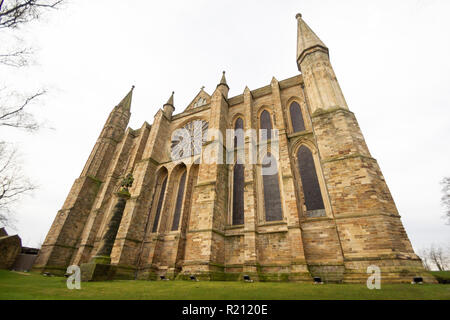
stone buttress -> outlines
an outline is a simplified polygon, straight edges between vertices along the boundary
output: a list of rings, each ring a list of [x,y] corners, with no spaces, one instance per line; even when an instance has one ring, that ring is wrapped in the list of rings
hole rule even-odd
[[[113,158],[116,149],[123,137],[131,115],[130,110],[133,89],[128,94],[113,110],[110,114],[83,170],[79,178],[74,183],[62,208],[58,213],[44,242],[35,263],[34,268],[44,271],[49,271],[60,274],[64,274],[68,265],[72,262],[72,258],[75,252],[79,249],[80,239],[89,217],[94,203],[99,191],[106,180],[108,175],[108,170]]]
[[[334,280],[349,282],[360,282],[367,278],[367,267],[372,264],[381,268],[383,278],[395,281],[410,281],[413,276],[424,271],[420,260],[414,252],[401,222],[399,214],[377,162],[370,154],[354,114],[349,110],[330,62],[328,49],[303,20],[301,14],[297,15],[298,29],[297,64],[303,76],[307,104],[311,114],[313,131],[328,196],[331,207],[326,218],[310,219],[303,222],[305,233],[305,241],[308,245],[307,255],[310,259],[310,269],[313,274],[321,275],[326,274]],[[324,242],[334,243],[334,252],[321,249],[320,245],[313,246],[312,239],[320,235]]]

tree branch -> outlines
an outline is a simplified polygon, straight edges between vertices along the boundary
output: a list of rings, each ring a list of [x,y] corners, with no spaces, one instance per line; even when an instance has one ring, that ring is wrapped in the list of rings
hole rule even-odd
[[[448,221],[447,222],[450,226],[450,177],[445,177],[441,182],[442,188],[442,192],[441,203],[444,208],[445,214],[444,218],[445,217]]]
[[[16,28],[23,24],[27,23],[36,19],[38,19],[43,10],[48,9],[56,9],[65,0],[55,0],[51,1],[41,0],[12,0],[8,3],[2,0],[0,4],[0,29],[5,28]]]
[[[36,186],[27,179],[22,173],[17,156],[17,150],[8,146],[5,142],[0,142],[0,217],[0,223],[5,224],[10,220],[9,215],[13,206],[23,195],[27,194],[36,189]]]
[[[45,89],[38,92],[28,97],[24,98],[20,98],[18,94],[14,94],[16,97],[16,99],[24,99],[20,104],[15,106],[11,107],[0,105],[0,126],[19,128],[25,129],[31,131],[36,131],[41,127],[32,115],[24,110],[34,101],[46,93]]]
[[[28,57],[32,55],[33,53],[31,49],[29,48],[24,48],[16,50],[10,53],[2,54],[0,54],[0,64],[13,67],[23,67],[27,65],[28,65]]]

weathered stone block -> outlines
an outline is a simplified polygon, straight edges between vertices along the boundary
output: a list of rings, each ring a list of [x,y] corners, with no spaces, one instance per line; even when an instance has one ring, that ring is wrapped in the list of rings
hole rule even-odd
[[[3,236],[0,236],[0,269],[10,269],[13,265],[15,261],[17,256],[21,251],[21,240],[18,235],[8,236],[4,229],[0,229]]]
[[[104,264],[93,262],[88,263],[80,265],[81,277],[81,281],[106,281],[111,280],[114,278],[116,271],[116,266],[109,264]]]

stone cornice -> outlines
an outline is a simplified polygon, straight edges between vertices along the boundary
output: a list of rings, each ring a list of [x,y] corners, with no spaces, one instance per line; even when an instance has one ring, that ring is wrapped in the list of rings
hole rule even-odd
[[[351,154],[344,156],[332,157],[321,160],[322,163],[327,163],[331,162],[342,161],[348,159],[358,158],[362,158],[374,161],[376,161],[377,160],[369,156],[364,155],[357,153],[353,153],[355,154]]]
[[[311,116],[313,118],[319,117],[324,115],[341,111],[344,112],[354,115],[354,113],[347,109],[342,107],[336,107],[329,109],[325,110],[321,109],[317,109]]]
[[[296,132],[288,134],[287,135],[287,136],[289,139],[298,137],[307,136],[313,135],[313,132],[310,130],[306,130],[304,131]]]
[[[325,47],[320,45],[315,45],[315,46],[308,48],[302,51],[299,55],[297,61],[297,63],[300,69],[300,65],[306,57],[307,56],[315,52],[320,51],[325,53],[329,56],[329,52],[328,48]]]

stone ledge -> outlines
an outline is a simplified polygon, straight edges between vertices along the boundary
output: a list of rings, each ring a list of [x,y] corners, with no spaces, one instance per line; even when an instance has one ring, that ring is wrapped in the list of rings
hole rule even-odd
[[[340,213],[335,214],[334,220],[338,220],[354,218],[378,216],[385,216],[394,218],[398,218],[402,217],[398,214],[394,213],[378,212],[380,213],[368,213],[364,214],[358,213],[353,214],[351,213],[346,214],[344,213],[340,214]]]
[[[258,227],[262,227],[278,225],[287,225],[287,222],[285,221],[275,221],[271,222],[264,222],[260,224],[257,225]]]
[[[344,267],[344,262],[338,263],[340,262],[318,262],[314,263],[309,263],[306,265],[314,267],[315,266],[331,266],[340,267]]]
[[[342,107],[333,107],[333,108],[325,110],[321,109],[317,109],[311,116],[311,118],[314,118],[329,114],[341,111],[347,113],[348,113],[354,116],[354,113],[347,109]]]
[[[299,67],[301,64],[307,56],[318,51],[321,51],[329,55],[329,49],[319,44],[318,44],[308,48],[304,49],[299,55],[298,53],[297,64]]]
[[[405,256],[405,255],[394,253],[390,254],[376,256],[362,257],[352,257],[354,258],[344,256],[344,262],[366,261],[374,261],[393,260],[404,260],[417,261],[421,261],[420,258],[416,257],[414,258]]]
[[[376,159],[372,158],[373,157],[363,155],[358,153],[354,153],[356,154],[351,154],[344,156],[328,158],[329,159],[322,159],[321,161],[323,164],[326,163],[332,162],[341,161],[349,159],[360,158],[371,160],[376,162]]]
[[[226,234],[218,230],[214,229],[201,229],[197,230],[189,230],[188,233],[196,233],[209,232],[213,232],[220,235],[224,237],[226,236]]]
[[[289,139],[299,137],[311,135],[313,135],[313,132],[310,130],[306,130],[302,131],[293,133],[287,135]]]
[[[245,227],[245,224],[240,224],[242,225],[233,225],[225,226],[225,230],[227,230],[240,229]]]
[[[213,185],[215,186],[216,184],[216,180],[212,181],[208,181],[196,184],[195,187],[196,188],[204,186]]]
[[[156,166],[159,166],[160,164],[159,162],[150,157],[149,158],[143,159],[140,160],[135,163],[137,164],[149,162]]]
[[[317,222],[339,220],[355,218],[359,218],[377,216],[385,216],[395,218],[400,218],[402,217],[398,214],[390,213],[381,212],[377,213],[368,213],[364,214],[358,213],[347,213],[338,214],[340,213],[335,214],[334,218],[331,218],[327,216],[325,217],[315,217],[311,218],[303,217],[299,220],[302,224],[307,223],[307,224]]]
[[[104,183],[103,182],[103,181],[100,180],[92,176],[89,175],[85,176],[93,181],[99,186]]]

